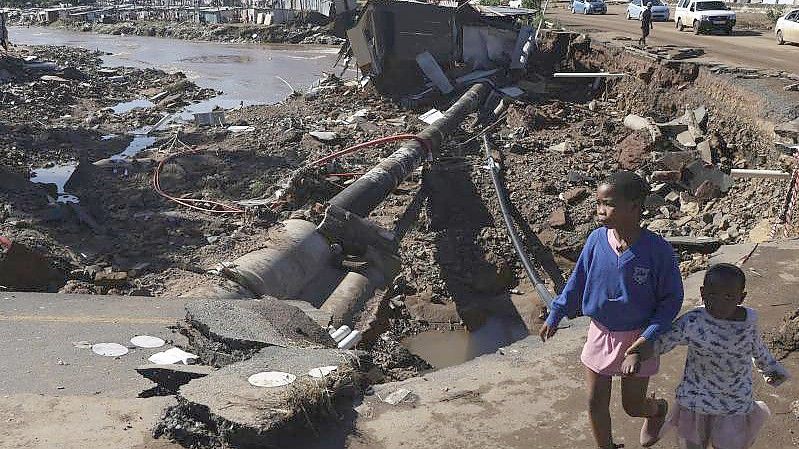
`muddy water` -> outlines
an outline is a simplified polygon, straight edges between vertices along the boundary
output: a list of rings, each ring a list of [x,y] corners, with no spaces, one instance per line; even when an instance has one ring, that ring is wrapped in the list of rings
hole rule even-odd
[[[292,92],[287,85],[277,77],[285,79],[296,89],[306,88],[316,81],[324,70],[331,71],[330,67],[335,60],[338,48],[330,47],[287,45],[252,45],[199,42],[136,36],[113,36],[46,28],[32,28],[10,27],[9,34],[11,41],[18,44],[41,45],[67,45],[110,53],[102,58],[107,66],[127,66],[143,68],[156,68],[169,72],[182,71],[191,80],[200,86],[223,91],[223,94],[211,100],[190,107],[191,112],[206,112],[216,105],[226,108],[238,107],[242,102],[246,105],[276,103]]]
[[[110,53],[103,57],[104,64],[111,67],[124,66],[144,68],[155,68],[170,72],[180,71],[199,86],[222,91],[221,95],[206,101],[190,105],[179,115],[186,120],[195,112],[207,112],[217,106],[229,108],[245,105],[276,103],[292,92],[281,78],[287,80],[296,89],[306,88],[316,81],[324,70],[329,70],[336,57],[337,48],[312,46],[262,45],[242,45],[188,41],[134,36],[115,36],[76,32],[57,29],[12,27],[8,30],[13,43],[31,45],[67,45]],[[77,198],[64,192],[64,187],[75,168],[75,163],[36,170],[32,181],[57,184],[59,191],[58,202],[78,202]],[[118,159],[133,157],[154,143],[155,138],[137,135],[125,151],[111,158]],[[154,105],[148,99],[139,98],[113,106],[114,113],[121,114],[136,108],[146,108]]]
[[[446,331],[430,330],[405,339],[401,342],[410,352],[420,357],[437,369],[460,364],[482,355],[492,353],[529,335],[527,328],[523,323],[516,319],[499,316],[490,316],[481,327],[471,332],[464,330]]]

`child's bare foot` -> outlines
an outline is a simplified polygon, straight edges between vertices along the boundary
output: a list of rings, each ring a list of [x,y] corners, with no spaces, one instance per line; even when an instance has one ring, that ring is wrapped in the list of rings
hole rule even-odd
[[[668,402],[663,399],[657,400],[658,412],[652,417],[645,418],[640,437],[640,444],[644,447],[649,447],[657,443],[660,439],[660,434],[667,417],[668,411]]]

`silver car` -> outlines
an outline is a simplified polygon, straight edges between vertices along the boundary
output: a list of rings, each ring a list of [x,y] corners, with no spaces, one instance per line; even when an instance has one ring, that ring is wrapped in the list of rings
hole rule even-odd
[[[627,7],[626,18],[629,20],[635,19],[640,20],[641,14],[646,7],[647,2],[652,2],[652,21],[669,21],[670,15],[669,8],[660,0],[631,0]]]
[[[781,45],[787,42],[795,43],[799,43],[799,9],[795,9],[788,12],[778,19],[775,26],[775,36],[778,44]]]

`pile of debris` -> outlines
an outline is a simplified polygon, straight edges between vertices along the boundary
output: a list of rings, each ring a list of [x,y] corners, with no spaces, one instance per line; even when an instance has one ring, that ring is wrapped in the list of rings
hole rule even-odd
[[[63,24],[63,26],[86,32],[93,32],[102,34],[147,36],[187,40],[197,40],[232,43],[279,43],[325,45],[341,45],[344,40],[332,34],[332,27],[307,24],[248,25],[244,24],[229,25],[223,24],[211,24],[199,27],[197,23],[141,21],[136,22],[122,22],[111,24],[96,23],[70,24]]]

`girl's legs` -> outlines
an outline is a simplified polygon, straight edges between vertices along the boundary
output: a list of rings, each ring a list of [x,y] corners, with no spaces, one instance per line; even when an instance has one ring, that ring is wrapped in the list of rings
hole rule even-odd
[[[609,448],[613,448],[610,411],[609,410],[611,394],[612,378],[608,376],[601,375],[595,372],[590,369],[586,368],[586,382],[589,394],[589,416],[594,437],[599,448],[604,449]]]
[[[688,440],[681,438],[678,439],[679,443],[679,448],[682,449],[706,449],[707,445],[698,444],[690,442]]]
[[[653,398],[646,397],[649,379],[648,377],[622,377],[621,383],[622,385],[622,404],[625,411],[630,417],[652,417],[657,415],[659,411],[658,401]]]

